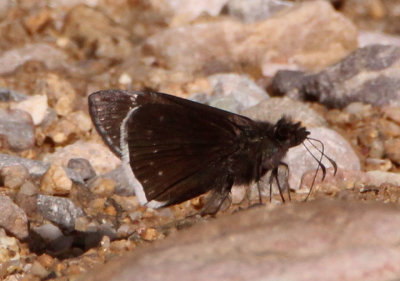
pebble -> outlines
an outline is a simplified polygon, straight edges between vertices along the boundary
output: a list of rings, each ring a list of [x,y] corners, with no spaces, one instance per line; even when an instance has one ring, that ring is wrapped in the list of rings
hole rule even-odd
[[[71,179],[69,178],[65,169],[60,166],[56,165],[51,165],[47,172],[43,176],[41,180],[40,189],[44,194],[53,195],[66,195],[70,193],[73,184]]]
[[[22,165],[15,165],[11,166],[6,166],[1,168],[0,171],[0,175],[3,183],[5,187],[8,187],[14,189],[20,188],[25,182],[28,178],[29,177],[29,173],[26,167]]]
[[[209,105],[213,105],[213,101],[216,99],[226,97],[232,97],[238,104],[238,108],[235,109],[234,112],[238,112],[242,110],[246,109],[259,103],[269,97],[266,91],[257,85],[250,77],[233,73],[229,73],[225,74],[215,74],[208,77],[209,83],[211,84],[213,95]]]
[[[27,112],[31,115],[33,123],[36,126],[42,123],[47,113],[48,107],[47,96],[45,95],[33,95],[22,101],[16,104],[13,108]]]
[[[34,133],[34,129],[31,116],[27,112],[15,109],[9,110],[4,109],[0,108],[0,135],[4,137],[7,142],[6,144],[1,146],[9,146],[13,150],[19,151],[28,149],[33,147],[35,142]]]
[[[67,167],[72,170],[73,170],[85,181],[90,179],[96,176],[96,173],[88,160],[83,158],[71,158],[68,162]]]
[[[38,209],[42,216],[60,227],[67,230],[73,230],[75,225],[75,220],[79,217],[85,215],[82,209],[75,205],[70,199],[66,198],[59,197],[39,194],[37,200],[37,205]]]
[[[0,226],[20,239],[28,238],[28,219],[24,211],[12,201],[9,197],[4,195],[0,195],[0,214],[2,214],[0,217]]]

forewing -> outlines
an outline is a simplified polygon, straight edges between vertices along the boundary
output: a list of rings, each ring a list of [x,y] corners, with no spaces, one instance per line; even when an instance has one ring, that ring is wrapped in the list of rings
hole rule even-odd
[[[225,170],[227,158],[238,149],[237,136],[237,127],[225,117],[214,113],[214,109],[209,112],[210,107],[206,106],[199,108],[197,103],[190,102],[184,106],[180,104],[165,102],[167,103],[156,103],[143,105],[133,112],[126,124],[127,136],[126,140],[129,150],[130,165],[134,175],[142,185],[148,202],[154,200],[165,202],[168,204],[177,203],[203,193],[213,188],[213,183]]]

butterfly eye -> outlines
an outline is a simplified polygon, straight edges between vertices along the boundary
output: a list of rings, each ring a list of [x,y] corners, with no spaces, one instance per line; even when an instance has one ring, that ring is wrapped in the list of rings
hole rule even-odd
[[[285,141],[289,139],[290,137],[290,131],[288,126],[278,126],[276,129],[275,134],[276,138],[280,141]]]

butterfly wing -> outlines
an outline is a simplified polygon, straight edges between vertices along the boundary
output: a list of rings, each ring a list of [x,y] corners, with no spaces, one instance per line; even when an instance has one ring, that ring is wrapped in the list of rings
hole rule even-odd
[[[122,157],[120,146],[120,125],[131,109],[137,105],[135,101],[139,92],[130,92],[115,90],[105,90],[92,93],[89,97],[89,112],[96,129],[103,140],[118,157]]]
[[[132,104],[121,106],[125,109],[129,108],[128,112],[117,118],[116,115],[121,114],[116,110],[112,110],[114,120],[122,120],[120,129],[117,135],[120,139],[118,148],[124,164],[126,172],[138,198],[140,203],[145,204],[152,201],[156,207],[182,202],[215,188],[222,183],[217,180],[226,173],[229,166],[227,159],[240,148],[238,140],[241,133],[241,126],[253,121],[247,118],[214,108],[172,96],[159,93],[114,91],[113,95],[128,95]],[[112,98],[123,103],[129,99],[123,98]],[[118,142],[107,142],[111,145],[117,146]],[[100,126],[105,127],[106,123]],[[98,129],[101,135],[102,130]],[[106,96],[110,93],[106,92]]]

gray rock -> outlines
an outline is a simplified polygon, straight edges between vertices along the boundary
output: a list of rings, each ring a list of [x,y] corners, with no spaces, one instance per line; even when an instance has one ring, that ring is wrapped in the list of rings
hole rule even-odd
[[[359,102],[368,103],[376,106],[389,105],[396,105],[400,104],[400,73],[398,70],[400,63],[400,48],[396,46],[378,45],[372,45],[358,49],[341,61],[316,74],[311,74],[289,71],[281,71],[276,74],[271,83],[271,88],[272,93],[280,95],[284,94],[290,97],[317,101],[329,107],[338,108],[342,108],[353,102]]]
[[[60,197],[44,195],[38,195],[37,202],[37,206],[39,211],[43,217],[54,223],[60,227],[67,230],[73,230],[75,225],[75,220],[79,217],[84,215],[84,212],[69,199]]]
[[[161,280],[165,281],[181,279],[182,276],[190,276],[190,280],[271,280],[296,280],[300,281],[313,280],[327,281],[332,280],[364,281],[383,280],[395,280],[400,274],[400,251],[398,244],[400,237],[400,209],[398,205],[373,202],[367,203],[356,201],[345,202],[337,200],[320,200],[303,204],[291,204],[273,208],[267,207],[254,208],[193,226],[185,231],[176,232],[160,242],[136,249],[133,253],[103,265],[80,279],[87,281],[112,281],[145,280],[152,281]]]
[[[134,187],[130,186],[128,181],[125,175],[124,168],[123,170],[122,166],[118,166],[118,167],[111,171],[107,173],[100,176],[101,177],[107,178],[113,180],[115,183],[115,194],[127,196],[135,194],[134,191]],[[90,183],[87,184],[90,185]]]
[[[38,234],[44,241],[49,242],[56,240],[63,236],[63,234],[60,229],[56,226],[50,223],[46,223],[37,227],[32,227],[32,230]]]
[[[246,109],[259,103],[264,100],[269,98],[267,92],[260,87],[251,79],[248,76],[231,73],[226,74],[216,74],[208,77],[208,81],[210,82],[214,94],[211,98],[210,105],[216,104],[215,100],[228,97],[233,99],[238,104],[237,108],[232,112],[238,112],[242,110]]]
[[[24,150],[33,147],[35,139],[34,134],[34,128],[31,117],[29,113],[19,110],[10,110],[0,109],[0,134],[7,142],[10,148],[14,150]]]
[[[49,164],[40,161],[23,158],[6,154],[1,154],[0,152],[0,170],[4,167],[18,165],[22,165],[26,167],[28,169],[30,176],[37,177],[41,177],[48,169],[49,168]]]
[[[3,102],[8,102],[13,101],[18,102],[26,99],[28,96],[22,93],[17,92],[13,90],[6,88],[0,88],[0,101]]]
[[[88,160],[83,158],[71,158],[68,162],[68,163],[67,167],[70,169],[75,171],[83,180],[87,180],[92,178],[96,176],[96,174],[93,168]]]
[[[248,23],[267,19],[279,11],[285,8],[293,6],[292,2],[277,0],[254,0],[250,1],[236,0],[230,0],[226,7],[229,15]]]
[[[73,182],[81,184],[84,184],[85,181],[84,180],[79,172],[75,170],[67,168],[62,168],[65,170],[67,177],[73,181]]]
[[[20,239],[28,238],[28,220],[26,215],[24,211],[13,202],[8,196],[0,195],[0,227],[2,227]]]

